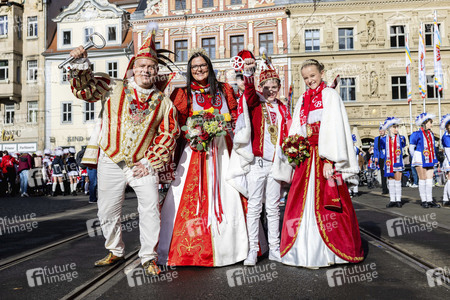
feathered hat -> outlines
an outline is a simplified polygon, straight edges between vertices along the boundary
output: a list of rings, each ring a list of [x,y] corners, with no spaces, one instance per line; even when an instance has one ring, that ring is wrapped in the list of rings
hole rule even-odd
[[[446,126],[449,121],[450,123],[450,114],[448,114],[444,115],[441,119],[440,124],[440,129],[442,130],[446,130]]]
[[[393,125],[402,123],[401,122],[401,120],[395,117],[390,117],[386,118],[382,126],[382,129],[385,130],[386,130]]]
[[[175,75],[170,67],[167,62],[173,63],[169,57],[163,54],[164,53],[175,54],[171,51],[166,49],[156,49],[155,42],[155,37],[158,30],[158,24],[154,22],[151,22],[147,24],[145,35],[146,37],[144,42],[135,56],[132,57],[129,63],[125,74],[124,79],[134,76],[133,69],[134,64],[136,60],[144,58],[153,60],[157,63],[167,67],[172,73],[165,75],[158,75],[155,84],[158,89],[162,91],[166,88],[168,84]]]
[[[422,113],[416,117],[415,122],[416,126],[420,127],[423,123],[429,119],[434,119],[435,117],[435,115],[424,112],[425,113]]]
[[[355,143],[357,142],[357,138],[355,134],[352,134],[352,138],[354,144]]]
[[[379,129],[380,130],[384,130],[383,127],[383,122],[380,122]]]
[[[280,79],[280,78],[271,62],[271,58],[266,56],[266,49],[263,47],[261,47],[260,50],[262,60],[260,78],[259,84],[260,86],[264,84],[264,82],[270,79]]]

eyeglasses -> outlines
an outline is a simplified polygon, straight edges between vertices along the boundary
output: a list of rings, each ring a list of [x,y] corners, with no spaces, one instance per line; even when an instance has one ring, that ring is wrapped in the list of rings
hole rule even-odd
[[[200,69],[200,68],[204,69],[208,68],[208,64],[203,64],[199,65],[195,65],[191,66],[191,69],[196,71]]]

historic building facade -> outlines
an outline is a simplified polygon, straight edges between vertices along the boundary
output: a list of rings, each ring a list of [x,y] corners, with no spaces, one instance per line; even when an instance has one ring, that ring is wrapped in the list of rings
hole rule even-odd
[[[53,20],[56,24],[56,32],[48,48],[45,52],[46,92],[46,123],[45,142],[46,148],[67,147],[75,147],[77,151],[88,142],[101,108],[101,102],[89,103],[78,99],[72,94],[65,67],[59,70],[58,65],[68,56],[70,51],[80,45],[86,44],[90,35],[95,32],[99,33],[106,39],[106,46],[102,49],[91,48],[88,53],[94,72],[108,73],[112,78],[122,78],[124,74],[133,50],[130,27],[128,21],[129,15],[137,6],[138,2],[129,0],[75,0]]]
[[[292,83],[294,87],[294,100],[298,98],[306,89],[300,73],[301,62],[309,58],[315,58],[325,64],[326,72],[326,80],[331,81],[339,74],[341,79],[338,89],[345,103],[351,125],[358,128],[359,135],[366,145],[378,134],[379,123],[389,116],[402,117],[406,130],[405,134],[410,134],[410,117],[406,91],[405,39],[408,34],[412,60],[411,70],[412,78],[412,113],[413,119],[423,111],[423,102],[418,90],[418,57],[419,27],[422,22],[426,47],[426,70],[428,82],[426,105],[426,110],[438,116],[438,94],[433,85],[434,64],[433,59],[432,34],[434,11],[437,11],[439,25],[442,42],[441,53],[444,75],[444,88],[441,98],[442,115],[450,112],[449,72],[450,52],[450,2],[437,0],[433,1],[381,0],[365,1],[353,0],[343,1],[286,1],[291,14],[291,28],[288,47],[291,59]],[[439,137],[438,120],[435,119],[433,131]]]
[[[252,50],[258,59],[260,47],[264,47],[272,58],[273,64],[278,71],[284,88],[280,93],[280,97],[286,97],[289,87],[287,42],[290,28],[285,11],[285,6],[278,4],[276,0],[155,0],[141,0],[137,9],[131,16],[130,21],[133,27],[133,38],[135,50],[141,45],[144,38],[147,23],[151,21],[158,23],[159,29],[156,39],[157,47],[169,49],[175,52],[176,56],[171,56],[177,66],[171,66],[174,71],[186,71],[189,49],[196,48],[204,48],[211,59],[219,80],[235,84],[234,70],[230,66],[230,59],[243,49]],[[166,92],[170,93],[174,87],[186,85],[184,78],[178,74]],[[163,68],[162,72],[169,70]]]
[[[44,79],[43,68],[44,60],[41,54],[45,49],[47,3],[41,0],[19,1],[2,1],[0,3],[0,150],[7,150],[11,152],[33,152],[43,147],[44,125]]]

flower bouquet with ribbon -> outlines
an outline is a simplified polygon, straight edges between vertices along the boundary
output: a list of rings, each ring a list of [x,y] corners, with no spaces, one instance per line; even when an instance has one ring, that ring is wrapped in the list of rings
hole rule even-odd
[[[227,135],[227,122],[231,121],[231,117],[229,113],[224,114],[220,114],[218,109],[209,108],[208,110],[194,111],[193,115],[187,119],[186,125],[181,128],[185,133],[185,136],[193,150],[200,151],[209,151],[209,145],[214,138]]]
[[[310,145],[307,139],[297,133],[296,135],[289,136],[284,139],[282,145],[282,149],[290,164],[294,164],[297,166],[299,166],[301,162],[305,161],[306,159],[310,157]]]

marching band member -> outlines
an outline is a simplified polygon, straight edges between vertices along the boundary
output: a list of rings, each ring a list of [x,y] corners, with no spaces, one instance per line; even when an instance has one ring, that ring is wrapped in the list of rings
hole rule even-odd
[[[356,160],[356,161],[358,165],[358,172],[360,172],[361,171],[359,167],[359,157],[361,154],[361,150],[356,146],[357,140],[357,138],[355,134],[352,134],[353,147],[355,152]],[[358,190],[359,185],[359,175],[357,179],[358,180],[358,184],[355,185],[349,188],[350,195],[351,197],[358,196],[359,196],[359,188]]]
[[[398,126],[401,121],[397,118],[393,117],[387,117],[383,125],[383,129],[388,133],[381,139],[381,146],[384,150],[385,156],[384,167],[384,176],[388,178],[388,185],[390,197],[390,201],[386,206],[387,208],[394,207],[402,208],[401,197],[401,185],[402,171],[404,170],[403,155],[403,149],[406,145],[405,137],[400,135],[398,132]]]
[[[444,131],[444,135],[442,137],[441,142],[444,149],[445,159],[443,163],[442,170],[446,173],[447,181],[444,188],[443,199],[443,206],[447,206],[450,205],[449,199],[450,191],[450,163],[449,165],[450,157],[450,114],[447,114],[442,117],[440,125],[440,129]]]
[[[187,86],[173,90],[171,97],[179,113],[179,120],[185,133],[183,137],[186,142],[175,174],[175,178],[168,190],[161,212],[162,224],[158,251],[160,262],[179,266],[197,266],[214,267],[234,264],[247,258],[248,241],[243,206],[239,192],[225,181],[225,175],[229,167],[233,131],[230,123],[223,122],[235,122],[237,105],[233,89],[229,84],[220,82],[216,78],[212,64],[204,49],[193,49],[187,64]]]
[[[410,152],[413,153],[412,164],[416,168],[419,178],[419,191],[422,204],[421,204],[423,208],[435,207],[439,208],[441,206],[434,202],[432,197],[432,193],[434,169],[435,164],[438,162],[436,155],[434,135],[431,130],[432,126],[432,121],[435,116],[426,112],[417,116],[415,122],[420,129],[412,134],[410,141]]]
[[[89,102],[102,100],[103,108],[102,122],[98,140],[100,151],[98,162],[98,215],[105,240],[105,246],[110,252],[106,257],[96,262],[95,266],[104,266],[114,264],[124,258],[124,244],[122,240],[121,219],[123,203],[127,184],[133,188],[137,196],[138,204],[140,238],[141,246],[139,254],[146,275],[156,275],[161,272],[157,264],[157,248],[160,229],[160,218],[158,184],[158,171],[162,171],[171,158],[179,131],[176,110],[169,98],[162,92],[172,76],[158,76],[159,64],[164,64],[161,53],[168,50],[156,50],[154,41],[157,29],[149,27],[149,34],[136,55],[130,60],[124,80],[114,80],[105,74],[101,77],[95,77],[90,70],[86,52],[81,45],[71,52],[71,56],[81,59],[74,64],[71,73],[71,84],[73,93],[76,97]],[[97,148],[93,145],[89,145],[83,157],[83,164],[97,162]]]
[[[316,60],[311,59],[304,62],[301,69],[302,76],[309,89],[303,95],[296,106],[291,127],[289,131],[289,136],[299,135],[307,139],[310,145],[309,156],[305,156],[305,160],[296,167],[285,210],[281,240],[281,251],[282,263],[289,265],[311,268],[323,267],[338,263],[361,262],[364,258],[360,234],[355,212],[348,191],[346,183],[357,184],[357,173],[358,167],[355,157],[350,128],[345,107],[338,93],[332,88],[327,88],[322,79],[324,75],[324,66]]]
[[[78,165],[75,159],[75,152],[76,154],[75,148],[71,147],[70,149],[69,147],[69,155],[66,161],[67,171],[68,177],[69,175],[70,185],[70,190],[72,195],[77,195],[76,192],[77,182],[77,178],[79,174],[78,172],[79,170]]]

